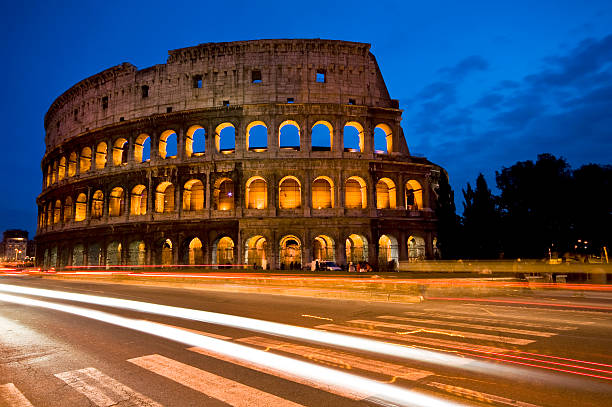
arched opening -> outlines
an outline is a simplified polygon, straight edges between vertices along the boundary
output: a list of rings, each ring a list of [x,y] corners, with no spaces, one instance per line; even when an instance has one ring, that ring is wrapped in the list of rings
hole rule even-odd
[[[84,147],[81,152],[80,159],[80,173],[84,173],[90,170],[91,169],[92,157],[92,151],[90,147]]]
[[[285,176],[279,183],[279,208],[284,209],[295,209],[301,207],[301,185],[299,181],[296,177],[292,176]]]
[[[346,246],[346,254],[347,262],[352,262],[353,264],[357,264],[361,262],[368,261],[368,243],[366,237],[362,235],[355,234],[351,234],[346,240],[345,244]]]
[[[60,200],[56,200],[54,206],[53,219],[53,223],[56,224],[60,223],[61,219],[61,212],[62,204]]]
[[[156,189],[155,202],[155,212],[160,213],[170,213],[174,211],[174,198],[175,192],[174,185],[171,183],[166,181],[159,184]]]
[[[56,184],[57,180],[58,164],[57,160],[53,162],[52,175],[51,182]]]
[[[108,148],[106,143],[105,142],[101,142],[97,145],[96,149],[95,166],[97,170],[105,168],[107,160],[107,152]]]
[[[299,270],[302,266],[302,258],[301,243],[300,239],[293,235],[288,235],[283,237],[280,241],[280,248],[279,261],[281,269],[295,269]]]
[[[84,193],[80,193],[77,198],[76,204],[75,207],[75,221],[82,221],[86,219],[87,201],[87,197]]]
[[[58,181],[60,181],[64,179],[65,178],[66,170],[66,159],[63,155],[60,160],[58,170]]]
[[[256,176],[250,178],[246,183],[246,189],[245,194],[247,209],[267,209],[267,183],[262,177]]]
[[[422,188],[419,182],[415,180],[409,180],[405,186],[405,194],[406,210],[419,210],[423,208],[423,194]]]
[[[171,159],[176,158],[177,154],[177,136],[175,130],[165,130],[160,136],[158,149],[159,155],[162,159]]]
[[[235,152],[235,129],[234,125],[228,122],[226,122],[217,126],[215,130],[215,146],[218,152],[225,154],[230,154]]]
[[[127,140],[124,138],[120,138],[114,141],[113,148],[113,165],[118,166],[127,164]]]
[[[313,126],[311,130],[312,151],[331,151],[333,143],[333,127],[329,122],[325,121],[317,121]]]
[[[76,175],[77,163],[77,157],[76,152],[73,151],[69,156],[68,167],[68,177],[72,177]]]
[[[124,192],[123,188],[119,187],[113,188],[109,197],[109,216],[114,217],[123,215],[124,203]]]
[[[335,247],[334,242],[332,238],[326,235],[320,235],[315,237],[313,247],[313,259],[316,261],[335,261]]]
[[[56,267],[57,263],[57,256],[58,250],[57,246],[55,246],[49,251],[48,262],[48,266],[51,267]]]
[[[300,129],[298,123],[292,120],[286,120],[280,124],[279,129],[279,149],[291,150],[300,151]]]
[[[397,269],[399,259],[398,250],[398,246],[397,239],[390,235],[383,235],[379,238],[378,257],[378,265],[381,270],[387,270],[392,271]]]
[[[89,244],[87,251],[87,265],[92,266],[96,266],[103,265],[104,260],[103,257],[102,246],[98,243]]]
[[[396,209],[396,188],[394,183],[391,179],[387,178],[381,178],[376,185],[376,199],[377,209]]]
[[[347,122],[344,127],[343,137],[344,145],[344,151],[351,152],[364,152],[364,134],[363,127],[360,123],[356,122]]]
[[[201,265],[204,263],[203,258],[203,246],[201,240],[196,237],[189,242],[188,247],[188,258],[187,260],[189,265]]]
[[[361,177],[353,176],[348,178],[345,184],[345,208],[352,209],[363,209],[367,208],[367,189],[365,181]]]
[[[260,235],[256,235],[248,239],[245,244],[245,264],[249,265],[249,266],[253,265],[254,268],[267,269],[268,262],[266,253],[267,249],[267,241],[264,237]]]
[[[172,265],[173,261],[173,245],[171,240],[170,239],[166,239],[162,242],[161,253],[161,265],[163,266],[168,265]]]
[[[79,243],[74,246],[73,245],[72,254],[72,266],[83,266],[84,264],[84,253],[85,253],[83,245]]]
[[[70,196],[66,198],[64,205],[64,223],[70,222],[72,220],[73,212],[73,202],[71,197]]]
[[[387,154],[393,151],[392,138],[392,132],[390,127],[386,124],[382,123],[377,125],[374,130],[374,148],[376,153],[381,154]]]
[[[213,263],[220,265],[228,265],[234,263],[234,244],[233,240],[229,237],[226,236],[219,239],[213,244],[213,248],[212,252],[213,256]]]
[[[150,160],[150,148],[151,142],[150,137],[146,134],[140,134],[136,139],[134,145],[134,162],[139,163],[146,162]]]
[[[91,218],[94,219],[98,219],[102,218],[103,214],[103,209],[104,195],[101,190],[96,190],[98,191],[95,191],[92,197],[91,212]]]
[[[186,134],[185,145],[185,151],[187,157],[198,157],[204,155],[206,147],[206,133],[203,127],[198,125],[194,125],[189,128]]]
[[[333,182],[330,177],[321,176],[316,178],[313,182],[312,187],[312,208],[317,209],[334,208],[334,197]]]
[[[45,184],[47,187],[51,184],[52,170],[52,166],[50,165],[49,164],[46,171],[45,180]]]
[[[53,223],[53,202],[48,202],[47,207],[47,226],[51,226]]]
[[[214,210],[220,210],[225,211],[234,209],[234,184],[232,180],[228,178],[223,178],[216,181],[215,185],[214,196]]]
[[[433,256],[435,260],[440,260],[441,258],[441,254],[440,250],[438,246],[438,241],[437,237],[434,237],[432,243],[433,252]]]
[[[122,246],[120,242],[114,241],[107,245],[106,254],[106,266],[117,265],[122,265]]]
[[[268,138],[267,127],[264,122],[260,121],[253,121],[247,125],[246,132],[246,146],[249,151],[262,152],[267,150],[268,142]]]
[[[185,183],[183,191],[183,211],[200,211],[204,209],[204,186],[202,181],[195,179],[191,179]]]
[[[407,242],[408,246],[408,255],[409,261],[414,262],[426,259],[425,258],[425,242],[423,238],[419,236],[410,236]]]
[[[134,187],[131,192],[131,196],[130,215],[145,215],[147,212],[147,188],[141,184]]]
[[[146,249],[144,241],[137,240],[130,243],[128,250],[128,265],[144,265],[146,262]]]

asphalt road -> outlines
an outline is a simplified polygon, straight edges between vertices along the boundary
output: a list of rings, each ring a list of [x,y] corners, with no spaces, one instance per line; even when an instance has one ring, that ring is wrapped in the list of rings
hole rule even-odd
[[[512,302],[457,300],[428,300],[415,304],[393,304],[167,288],[46,280],[24,276],[0,278],[0,406],[225,406],[276,406],[441,405],[514,406],[612,406],[612,303],[605,297],[589,301],[587,308],[581,298],[566,297],[561,307],[548,306],[531,298],[512,297]],[[34,292],[8,293],[14,287],[54,290],[61,294]],[[91,297],[66,299],[61,293],[81,293]],[[136,301],[131,303],[113,303],[110,298]],[[178,308],[159,307],[155,309],[146,304],[159,304]],[[299,326],[316,330],[295,330]],[[193,313],[182,309],[208,311]],[[340,338],[329,333],[348,335]],[[366,339],[358,343],[351,338]]]

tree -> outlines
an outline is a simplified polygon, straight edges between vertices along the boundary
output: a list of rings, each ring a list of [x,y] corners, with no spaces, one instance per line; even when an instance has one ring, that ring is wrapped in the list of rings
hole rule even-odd
[[[454,201],[454,193],[450,185],[447,172],[441,169],[437,187],[435,191],[437,196],[435,211],[438,221],[438,228],[437,243],[443,259],[455,259],[459,257],[461,252],[461,226],[460,219],[456,214],[456,209]]]
[[[500,250],[499,238],[500,234],[500,217],[496,205],[496,199],[491,192],[482,173],[477,177],[476,184],[476,188],[474,191],[468,182],[466,190],[463,190],[464,202],[463,223],[463,227],[465,247],[465,253],[469,258],[488,259],[492,259],[499,258]]]

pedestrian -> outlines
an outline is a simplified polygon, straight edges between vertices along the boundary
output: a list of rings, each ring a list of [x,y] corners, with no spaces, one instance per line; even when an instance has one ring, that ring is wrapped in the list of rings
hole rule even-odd
[[[355,272],[355,267],[352,261],[350,262],[349,263],[348,271],[351,272]]]

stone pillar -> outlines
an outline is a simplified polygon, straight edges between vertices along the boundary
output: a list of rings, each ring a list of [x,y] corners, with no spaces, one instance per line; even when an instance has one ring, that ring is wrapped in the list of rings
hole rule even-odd
[[[268,129],[268,151],[270,152],[270,156],[273,157],[278,153],[279,149],[279,137],[280,133],[278,127],[279,123],[275,116],[271,121],[270,127]]]
[[[177,141],[177,157],[181,162],[186,158],[185,143],[186,131],[183,125],[176,131]]]
[[[175,180],[176,181],[175,186],[175,211],[178,215],[178,218],[181,218],[183,211],[183,186],[180,182],[179,184],[179,180],[178,175]]]
[[[408,261],[408,254],[407,243],[408,235],[406,231],[402,230],[399,235],[398,240],[399,257],[399,261]]]
[[[346,240],[344,231],[341,230],[338,236],[338,242],[337,240],[335,247],[336,253],[336,263],[340,265],[347,265],[346,250]]]
[[[211,198],[211,184],[210,180],[211,176],[210,172],[206,172],[205,177],[206,177],[205,182],[205,189],[204,193],[205,197],[205,208],[206,210],[210,210]]]

